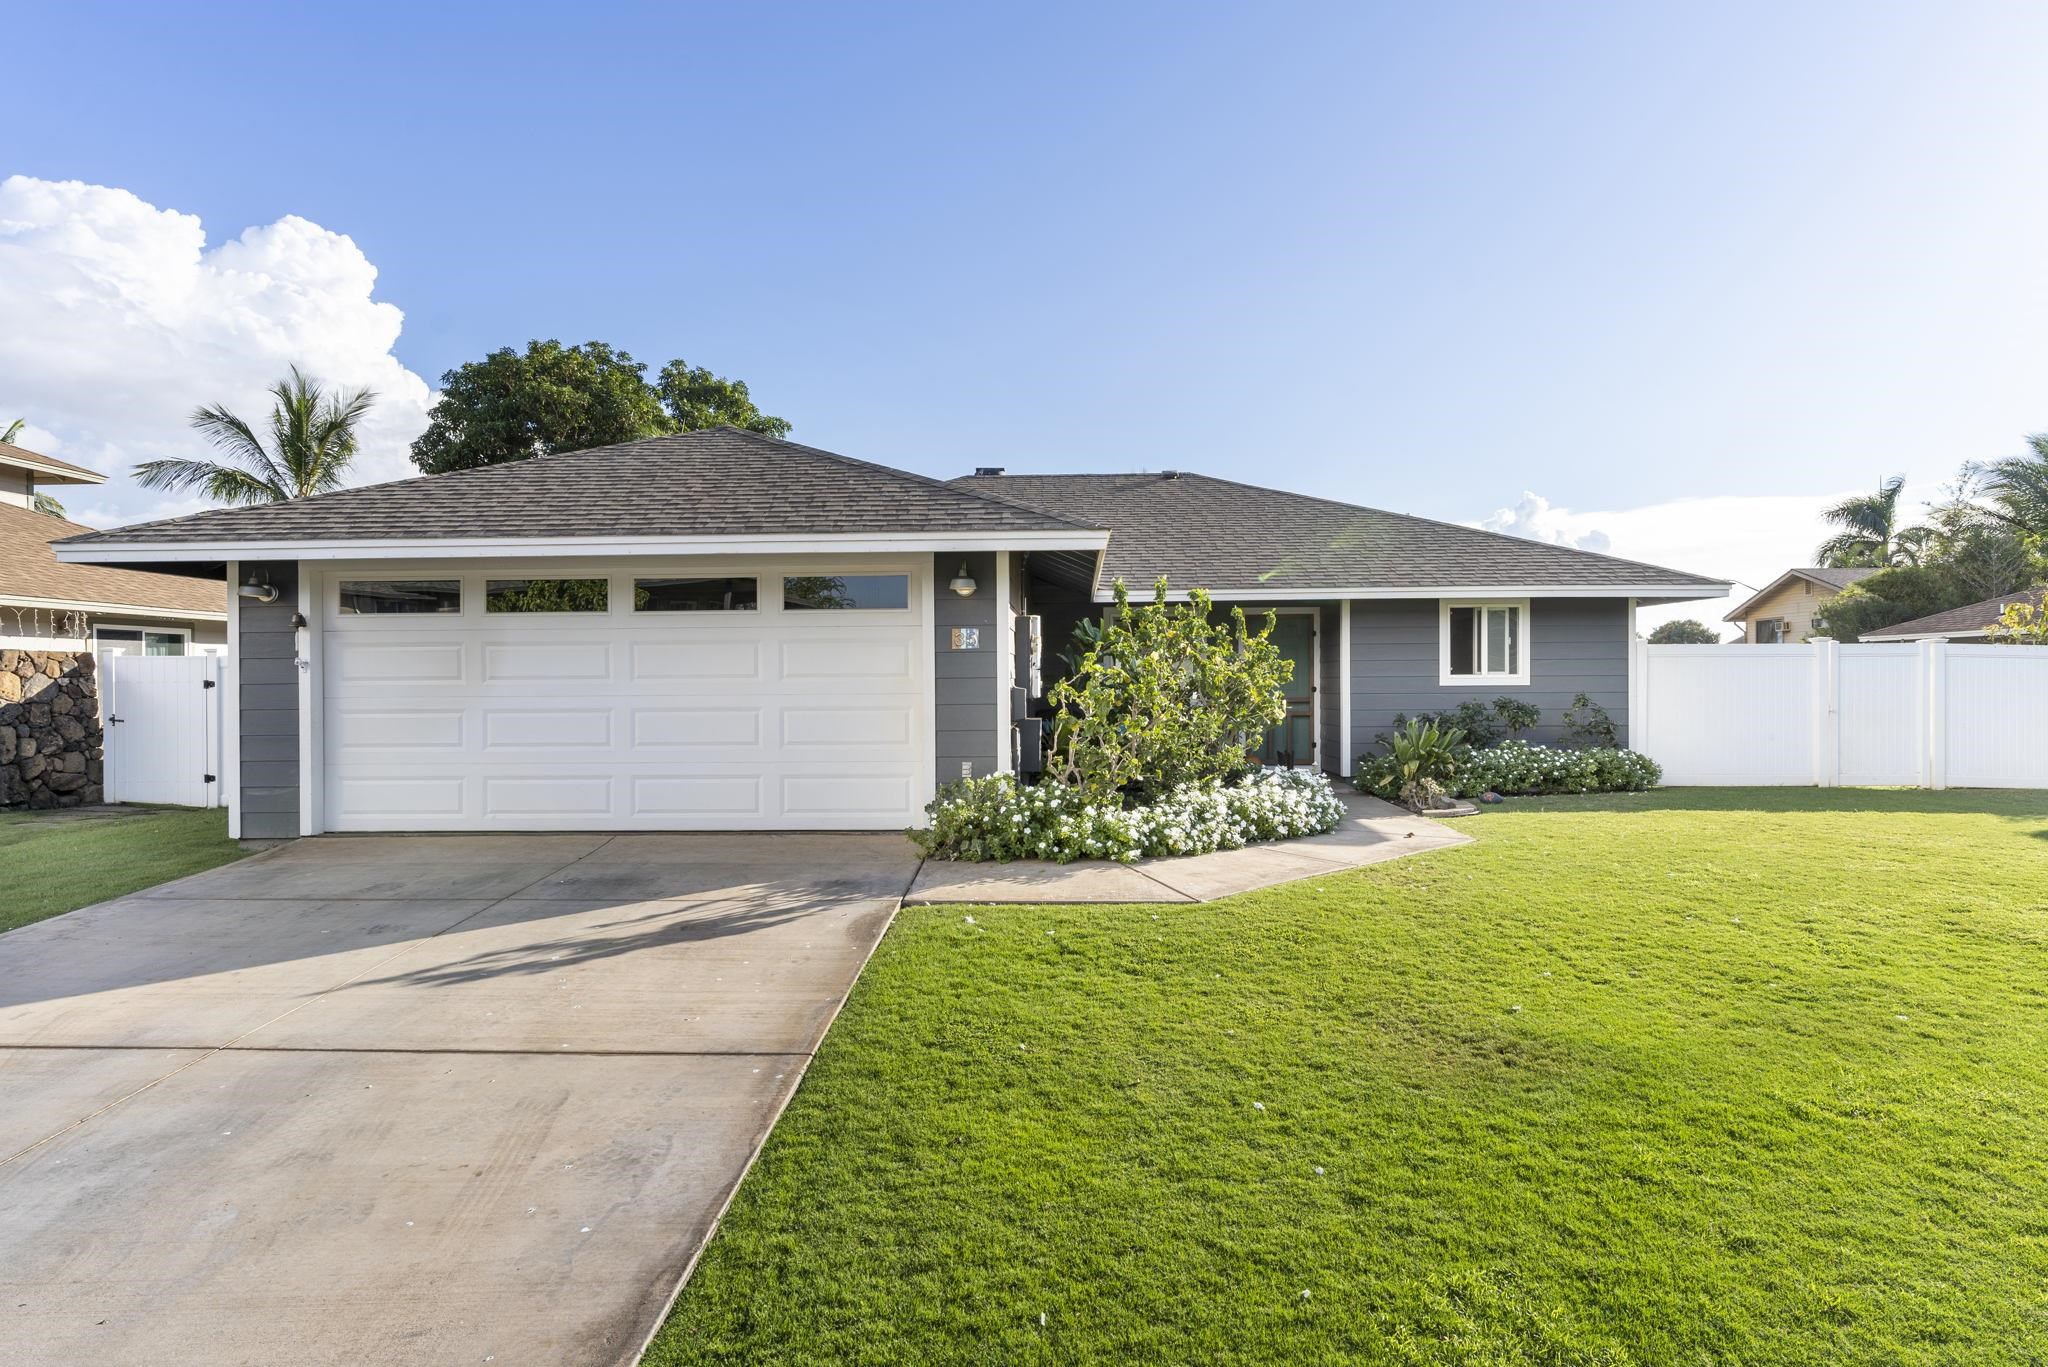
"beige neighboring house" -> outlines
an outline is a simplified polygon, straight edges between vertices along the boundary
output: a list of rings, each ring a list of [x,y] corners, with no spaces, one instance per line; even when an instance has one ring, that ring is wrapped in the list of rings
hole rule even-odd
[[[226,652],[227,590],[223,581],[102,566],[59,563],[49,542],[94,530],[34,509],[35,495],[48,486],[104,484],[105,475],[0,441],[0,648],[175,655]]]
[[[1724,617],[1724,621],[1743,626],[1741,643],[1758,644],[1798,643],[1806,640],[1813,629],[1815,616],[1824,602],[1859,580],[1877,572],[1874,568],[1801,567],[1790,569]]]
[[[1911,642],[1935,640],[1962,643],[1984,643],[1988,628],[2000,618],[2009,604],[2024,602],[2041,609],[2048,595],[2048,587],[2012,592],[1999,597],[1905,621],[1861,636],[1863,642]]]

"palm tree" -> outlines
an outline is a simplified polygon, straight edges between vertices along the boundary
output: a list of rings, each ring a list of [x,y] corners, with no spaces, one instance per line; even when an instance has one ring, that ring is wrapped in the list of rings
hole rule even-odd
[[[271,445],[267,446],[243,420],[221,406],[201,407],[190,422],[227,456],[227,462],[165,458],[142,463],[134,468],[134,476],[144,488],[171,490],[199,488],[216,501],[233,504],[256,504],[301,498],[336,488],[357,449],[356,427],[376,397],[368,388],[348,393],[328,393],[293,366],[288,377],[270,388],[275,401],[270,420]]]
[[[1903,475],[1884,479],[1875,495],[1856,495],[1823,511],[1823,520],[1844,530],[1822,543],[1815,554],[1823,566],[1842,567],[1916,565],[1932,534],[1928,528],[1898,526],[1898,500],[1905,481]]]
[[[1995,461],[1982,468],[1983,486],[1991,501],[1986,511],[1994,518],[2014,531],[2048,537],[2048,432],[2027,436],[2028,454]]]

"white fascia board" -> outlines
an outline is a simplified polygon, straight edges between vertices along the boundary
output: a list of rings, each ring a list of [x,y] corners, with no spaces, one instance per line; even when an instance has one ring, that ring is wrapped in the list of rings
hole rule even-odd
[[[138,606],[129,604],[90,602],[72,599],[47,599],[6,595],[0,597],[0,604],[38,608],[48,610],[83,612],[97,614],[114,614],[158,620],[228,621],[228,614],[224,611],[210,611]]]
[[[1286,589],[1206,589],[1212,598],[1221,602],[1277,602],[1340,599],[1351,600],[1533,598],[1656,598],[1669,603],[1724,596],[1731,586],[1722,584],[1683,587],[1668,585],[1563,586],[1532,584],[1353,588],[1349,587],[1302,587]],[[1094,596],[1097,602],[1114,602],[1113,591],[1099,589]],[[1169,601],[1186,601],[1190,595],[1187,590],[1169,591]],[[1151,593],[1131,590],[1133,600],[1150,600]]]
[[[619,557],[701,555],[778,555],[840,553],[962,552],[1000,550],[1103,550],[1108,532],[1071,531],[952,533],[917,535],[890,533],[828,535],[611,538],[517,538],[400,540],[394,539],[194,543],[103,542],[80,546],[52,545],[58,559],[64,563],[103,564],[283,560],[431,560],[491,558]]]

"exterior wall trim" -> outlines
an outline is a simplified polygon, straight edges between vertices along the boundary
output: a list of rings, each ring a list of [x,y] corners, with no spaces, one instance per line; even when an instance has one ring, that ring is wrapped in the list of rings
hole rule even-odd
[[[1349,600],[1340,600],[1337,604],[1339,619],[1339,721],[1340,753],[1337,759],[1337,771],[1341,776],[1351,777],[1355,766],[1355,746],[1353,737],[1352,714],[1353,705],[1352,608]]]

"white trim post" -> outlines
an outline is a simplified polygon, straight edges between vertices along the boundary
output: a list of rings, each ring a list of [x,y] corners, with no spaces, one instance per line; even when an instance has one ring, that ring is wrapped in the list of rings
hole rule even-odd
[[[1638,632],[1638,599],[1630,596],[1626,601],[1625,635],[1626,643],[1626,683],[1627,715],[1624,747],[1636,751],[1641,715],[1641,642]]]
[[[317,835],[322,830],[320,795],[323,786],[320,780],[322,748],[320,668],[321,640],[319,609],[320,578],[304,561],[297,565],[297,610],[306,624],[295,631],[295,660],[298,690],[299,828],[301,836]]]
[[[228,810],[228,834],[231,839],[240,839],[242,824],[242,795],[240,765],[242,709],[240,691],[240,635],[239,560],[230,560],[225,563],[228,609],[226,623],[227,654],[223,669],[223,718],[222,799]]]
[[[994,583],[998,656],[995,674],[996,693],[995,748],[992,774],[1012,773],[1010,762],[1012,749],[1011,689],[1015,681],[1014,619],[1011,601],[1011,552],[998,550],[995,555]]]
[[[1340,750],[1338,772],[1345,777],[1352,777],[1355,766],[1352,717],[1352,606],[1350,601],[1340,599],[1337,603],[1339,614],[1339,708]]]

